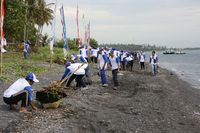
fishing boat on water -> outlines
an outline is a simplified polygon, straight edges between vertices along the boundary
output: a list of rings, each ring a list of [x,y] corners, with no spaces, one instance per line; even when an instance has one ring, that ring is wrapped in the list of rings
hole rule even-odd
[[[175,54],[175,51],[173,50],[167,50],[162,53],[164,54]]]
[[[171,50],[167,50],[162,53],[164,54],[187,54],[182,50],[175,50],[177,51]]]
[[[175,54],[186,54],[184,51],[180,50],[178,51],[176,51]]]

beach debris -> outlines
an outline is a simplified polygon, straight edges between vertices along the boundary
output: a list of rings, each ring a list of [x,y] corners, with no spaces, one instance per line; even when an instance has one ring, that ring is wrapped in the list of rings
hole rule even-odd
[[[192,112],[196,115],[199,115],[200,117],[200,112],[193,111],[195,112]]]

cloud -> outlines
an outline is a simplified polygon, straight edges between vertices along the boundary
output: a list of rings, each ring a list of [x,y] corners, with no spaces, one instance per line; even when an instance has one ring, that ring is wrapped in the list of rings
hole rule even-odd
[[[190,44],[194,46],[198,45],[200,41],[199,37],[196,36],[200,34],[200,0],[139,0],[112,0],[102,1],[83,0],[79,1],[80,25],[80,30],[82,37],[84,30],[82,15],[85,14],[85,24],[90,21],[91,23],[91,36],[97,39],[101,43],[109,42],[130,43],[151,43],[159,45],[171,45],[171,44],[179,46],[186,45]],[[68,37],[76,37],[76,9],[77,1],[64,1],[59,0],[59,4],[60,6],[62,1],[65,9]],[[57,29],[61,29],[59,12],[57,10]],[[61,39],[61,30],[57,30],[56,36]],[[49,27],[45,27],[45,31],[48,31]],[[53,0],[46,0],[50,2]]]

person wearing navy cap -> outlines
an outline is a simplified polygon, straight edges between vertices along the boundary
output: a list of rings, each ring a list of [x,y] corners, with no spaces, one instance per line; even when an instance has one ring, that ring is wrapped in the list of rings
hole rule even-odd
[[[36,78],[36,77],[34,73],[28,73],[25,78],[21,78],[14,82],[8,89],[4,91],[3,98],[4,102],[9,105],[10,105],[10,109],[16,109],[16,107],[15,107],[20,100],[21,102],[21,107],[19,108],[19,112],[24,113],[29,113],[26,109],[26,108],[29,104],[31,106],[33,110],[35,110],[37,109],[34,105],[32,101],[32,86],[36,81],[36,83],[40,81]]]

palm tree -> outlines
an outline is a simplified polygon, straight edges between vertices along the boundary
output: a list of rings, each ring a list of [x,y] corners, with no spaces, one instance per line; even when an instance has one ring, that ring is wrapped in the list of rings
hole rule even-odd
[[[36,43],[37,45],[38,36],[42,33],[43,27],[44,23],[45,24],[49,25],[51,20],[53,19],[53,10],[48,7],[49,5],[46,4],[45,0],[26,0],[25,3],[26,1],[28,5],[27,6],[28,8],[27,15],[29,18],[29,22],[30,22],[29,24],[31,27],[35,25],[33,24],[36,24],[38,28],[37,27],[36,38]]]
[[[50,24],[50,20],[54,19],[53,18],[53,10],[50,9],[44,0],[37,0],[38,4],[37,2],[37,5],[35,13],[35,23],[36,23],[38,27],[36,41],[36,45],[38,42],[38,36],[41,35],[43,28],[44,24],[48,25]]]

